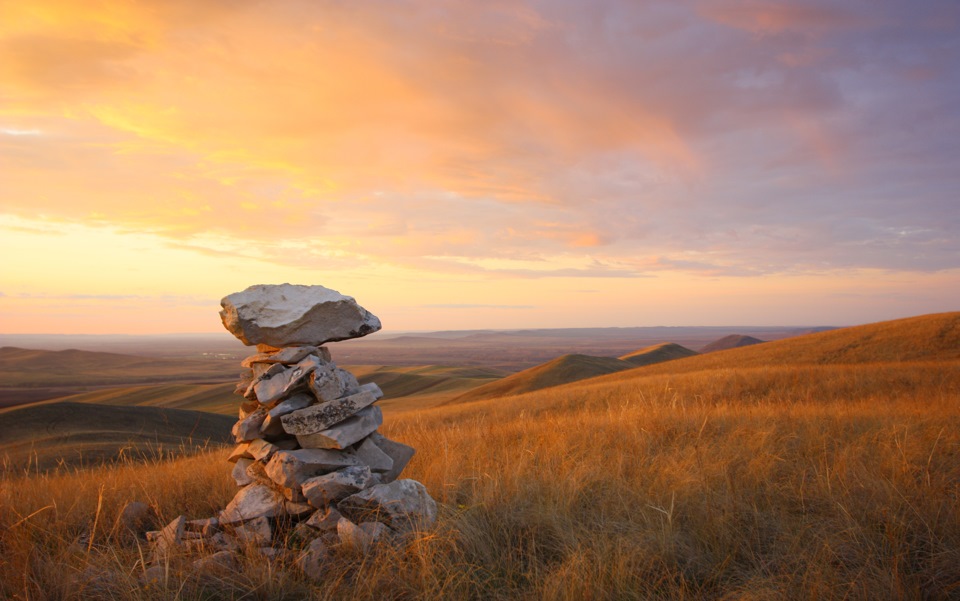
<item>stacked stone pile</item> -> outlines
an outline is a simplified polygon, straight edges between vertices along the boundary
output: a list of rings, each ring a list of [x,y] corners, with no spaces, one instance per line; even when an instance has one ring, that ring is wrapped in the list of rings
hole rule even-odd
[[[320,575],[327,554],[344,546],[365,549],[377,541],[433,524],[437,506],[419,481],[397,479],[413,455],[415,449],[378,434],[383,414],[375,403],[383,394],[375,383],[360,385],[354,376],[334,363],[325,344],[363,336],[381,329],[380,320],[350,298],[322,286],[257,285],[223,298],[221,316],[225,327],[246,345],[257,345],[257,353],[244,359],[236,392],[243,397],[233,431],[237,444],[228,460],[234,463],[232,474],[240,490],[217,518],[188,521],[183,515],[153,536],[158,555],[177,547],[200,547],[231,553],[253,546],[269,557],[288,554],[281,541],[298,539],[307,549],[298,556],[301,566],[311,575]]]

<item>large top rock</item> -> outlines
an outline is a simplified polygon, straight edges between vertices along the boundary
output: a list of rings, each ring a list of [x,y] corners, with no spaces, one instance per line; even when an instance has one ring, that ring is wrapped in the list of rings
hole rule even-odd
[[[247,345],[263,344],[275,347],[302,345],[318,346],[328,342],[357,338],[379,330],[381,326],[379,319],[356,303],[353,298],[319,285],[314,286],[283,284],[279,285],[254,285],[240,292],[222,298],[220,314],[225,328]]]

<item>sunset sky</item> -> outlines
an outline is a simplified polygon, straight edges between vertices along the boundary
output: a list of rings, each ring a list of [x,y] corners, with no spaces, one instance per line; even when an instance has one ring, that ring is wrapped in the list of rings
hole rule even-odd
[[[352,296],[382,319],[385,330],[672,325],[846,325],[960,308],[960,4],[955,1],[812,0],[522,1],[128,0],[96,1],[0,1],[0,333],[155,333],[220,331],[219,298],[257,283],[322,284]]]

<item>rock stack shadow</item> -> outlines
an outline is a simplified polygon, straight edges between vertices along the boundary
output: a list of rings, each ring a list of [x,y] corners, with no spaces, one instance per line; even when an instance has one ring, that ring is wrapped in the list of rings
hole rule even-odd
[[[174,548],[205,548],[226,556],[253,547],[266,557],[289,556],[288,541],[297,541],[302,546],[295,558],[308,577],[320,578],[328,555],[344,548],[366,552],[374,545],[433,525],[438,507],[422,484],[412,479],[397,479],[416,451],[412,447],[386,438],[377,431],[384,420],[377,402],[383,395],[376,383],[360,384],[350,372],[336,366],[325,344],[367,335],[380,329],[380,320],[350,298],[323,286],[256,285],[221,300],[223,326],[247,345],[257,345],[257,353],[245,358],[236,392],[243,397],[232,432],[238,444],[228,458],[234,464],[232,475],[240,490],[216,518],[189,521],[182,515],[160,532],[151,533],[157,557]]]

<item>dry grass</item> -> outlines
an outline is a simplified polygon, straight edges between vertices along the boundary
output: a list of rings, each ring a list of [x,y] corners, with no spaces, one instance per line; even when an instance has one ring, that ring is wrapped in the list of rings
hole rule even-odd
[[[950,599],[960,595],[960,361],[929,361],[702,368],[672,375],[658,367],[513,397],[388,416],[384,433],[420,449],[404,476],[422,481],[442,506],[436,529],[367,557],[345,556],[331,562],[327,581],[310,584],[289,563],[275,566],[249,553],[239,573],[194,573],[187,558],[171,561],[166,579],[141,588],[138,547],[116,533],[114,518],[126,500],[147,500],[168,520],[181,512],[196,518],[214,514],[234,493],[222,453],[79,473],[5,479],[0,494],[0,599]]]
[[[447,403],[453,404],[518,395],[574,382],[607,374],[615,373],[633,367],[631,363],[613,357],[601,357],[577,354],[567,354],[556,358],[541,365],[518,372],[475,388],[450,399]]]

